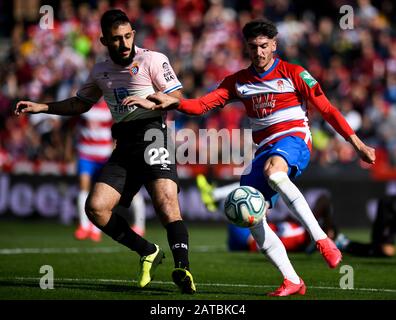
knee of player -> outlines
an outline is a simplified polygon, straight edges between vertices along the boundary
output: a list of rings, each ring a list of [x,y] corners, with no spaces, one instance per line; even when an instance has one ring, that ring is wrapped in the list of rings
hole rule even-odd
[[[287,162],[281,157],[276,155],[267,159],[264,165],[263,172],[265,176],[265,177],[269,178],[271,176],[276,173],[281,172],[287,173],[289,168]]]
[[[106,208],[106,204],[99,198],[97,198],[89,197],[86,202],[85,206],[85,210],[87,215],[90,219],[94,219],[98,217],[100,217],[107,211]]]

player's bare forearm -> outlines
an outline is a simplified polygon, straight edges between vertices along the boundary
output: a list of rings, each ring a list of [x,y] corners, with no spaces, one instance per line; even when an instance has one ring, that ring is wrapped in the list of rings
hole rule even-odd
[[[33,113],[31,114],[46,112],[48,111],[48,105],[44,104],[37,103],[29,101],[18,101],[15,107],[14,114],[18,116],[21,114],[26,113]]]
[[[122,106],[136,106],[144,109],[151,110],[155,110],[155,103],[147,99],[139,97],[140,96],[129,96],[125,98],[124,98],[121,103]]]
[[[19,101],[16,105],[14,113],[19,116],[20,114],[25,113],[35,114],[36,113],[45,113],[63,115],[77,115],[85,112],[89,110],[92,106],[92,104],[85,102],[80,99],[76,97],[73,97],[62,101],[47,103],[39,103],[28,101]]]
[[[178,103],[179,99],[170,96],[161,92],[156,93],[149,96],[145,99],[137,96],[129,96],[123,99],[120,105],[127,106],[137,106],[137,107],[149,110],[166,110],[173,109],[172,105],[175,103]]]
[[[353,134],[347,139],[352,145],[362,160],[370,164],[374,164],[375,162],[376,157],[375,153],[375,149],[364,144],[356,134]]]
[[[142,108],[150,110],[164,110],[175,109],[179,105],[179,101],[182,97],[182,94],[180,90],[177,90],[165,95],[164,93],[160,92],[150,95],[146,99],[136,96],[129,96],[123,99],[121,105],[133,105]]]
[[[179,106],[182,95],[180,90],[178,90],[168,94],[165,94],[161,92],[157,92],[147,97],[149,100],[155,103],[155,105],[153,109],[166,110],[176,109]]]
[[[183,95],[181,90],[176,90],[174,91],[167,94],[167,95],[180,100],[181,99],[183,98]]]

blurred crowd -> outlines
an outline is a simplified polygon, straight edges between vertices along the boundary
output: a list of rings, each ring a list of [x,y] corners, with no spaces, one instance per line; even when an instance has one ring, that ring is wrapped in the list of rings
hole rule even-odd
[[[216,87],[225,76],[249,65],[244,46],[241,29],[246,22],[254,18],[265,17],[276,22],[279,32],[278,54],[280,58],[304,66],[318,80],[328,97],[342,112],[352,127],[366,143],[377,148],[378,161],[375,166],[378,178],[391,176],[396,165],[396,6],[393,0],[322,1],[319,9],[312,1],[266,0],[167,0],[145,1],[134,0],[122,1],[95,0],[85,1],[15,1],[11,5],[2,3],[0,7],[0,52],[0,171],[31,172],[73,173],[76,154],[76,119],[43,114],[15,117],[12,113],[16,101],[23,99],[45,102],[65,99],[73,95],[86,78],[94,63],[105,58],[107,50],[98,42],[101,34],[99,19],[105,10],[116,7],[126,11],[136,29],[136,45],[161,52],[168,56],[183,86],[183,92],[186,97],[197,97]],[[347,143],[327,125],[315,111],[310,109],[310,121],[313,137],[312,161],[322,166],[358,162],[355,153]],[[225,129],[229,130],[248,127],[242,104],[232,103],[223,109],[213,111],[203,117],[190,117],[174,111],[168,113],[168,120],[175,121],[176,129],[188,128],[197,133],[200,128]],[[211,170],[221,178],[231,174],[225,166],[183,166],[181,168],[182,176],[191,176]],[[40,6],[48,4],[54,8],[54,29],[40,29]],[[346,13],[340,13],[341,5],[349,5],[354,15],[347,20],[349,28],[342,28],[340,22]],[[221,153],[222,149],[217,147],[213,152]],[[201,149],[198,141],[196,149]]]

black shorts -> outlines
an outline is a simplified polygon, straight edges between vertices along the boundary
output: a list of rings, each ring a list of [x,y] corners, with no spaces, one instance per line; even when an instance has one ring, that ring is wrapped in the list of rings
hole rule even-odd
[[[112,135],[116,142],[116,147],[108,161],[105,165],[97,181],[105,183],[111,186],[121,194],[120,204],[125,207],[129,207],[133,197],[145,183],[162,178],[173,180],[178,184],[178,179],[175,161],[175,150],[173,141],[168,140],[167,128],[162,118],[151,118],[149,119],[136,120],[114,124],[112,128]]]

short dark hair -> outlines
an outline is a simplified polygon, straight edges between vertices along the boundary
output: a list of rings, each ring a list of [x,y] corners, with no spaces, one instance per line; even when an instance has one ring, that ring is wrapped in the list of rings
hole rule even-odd
[[[113,27],[117,27],[122,24],[129,23],[133,29],[132,24],[128,17],[122,10],[116,9],[112,9],[107,11],[102,15],[100,23],[101,24],[102,34],[104,35]]]
[[[269,38],[269,39],[273,39],[278,33],[278,31],[274,23],[266,19],[259,19],[248,22],[244,27],[243,26],[242,32],[245,39],[246,40],[260,36],[265,36]]]

